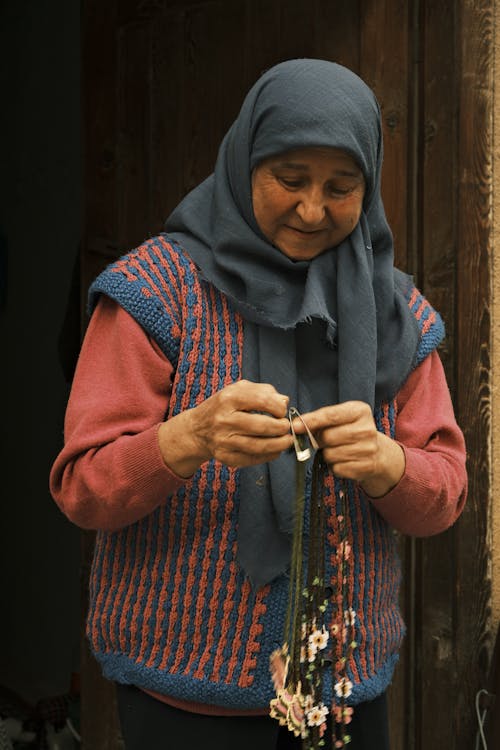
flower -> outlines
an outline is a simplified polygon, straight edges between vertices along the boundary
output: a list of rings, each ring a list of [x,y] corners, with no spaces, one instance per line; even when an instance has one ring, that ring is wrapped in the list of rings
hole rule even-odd
[[[270,700],[270,717],[278,720],[280,726],[285,726],[297,737],[302,734],[305,724],[305,715],[303,706],[305,702],[301,689],[300,681],[295,688],[290,687],[278,690],[276,698]]]
[[[274,689],[277,692],[284,688],[290,660],[285,648],[281,648],[272,652],[270,659],[270,670],[273,683]]]
[[[344,611],[344,616],[345,624],[348,625],[353,626],[355,625],[356,617],[356,613],[354,609],[352,608],[348,608],[350,609]]]
[[[304,711],[302,706],[304,699],[300,689],[300,684],[288,708],[287,719],[287,724],[289,731],[293,732],[294,736],[297,737],[302,734],[304,722]]]
[[[320,703],[312,707],[306,714],[308,726],[312,727],[317,726],[321,726],[325,722],[328,711],[327,707]]]
[[[278,720],[281,726],[286,726],[289,707],[294,697],[287,691],[283,689],[277,692],[277,696],[270,701],[270,716]]]
[[[349,706],[334,706],[333,710],[335,721],[340,724],[342,723],[346,725],[352,721],[353,708]]]
[[[309,645],[313,647],[317,650],[322,650],[327,646],[329,635],[324,625],[321,630],[317,629],[314,630],[309,637]]]
[[[337,697],[341,698],[345,698],[349,697],[352,693],[353,683],[345,677],[342,677],[335,685],[334,689]]]
[[[309,642],[307,646],[307,658],[309,663],[311,663],[315,660],[317,653],[317,649],[316,645]]]
[[[337,557],[343,560],[348,560],[350,557],[352,549],[350,544],[346,540],[341,541],[337,548]]]

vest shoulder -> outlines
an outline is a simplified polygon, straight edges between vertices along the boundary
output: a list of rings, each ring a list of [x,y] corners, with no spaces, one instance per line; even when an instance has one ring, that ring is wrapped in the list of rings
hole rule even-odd
[[[182,248],[165,234],[161,234],[147,240],[136,248],[130,251],[108,265],[94,281],[89,290],[89,307],[91,311],[95,305],[97,296],[105,290],[122,290],[122,294],[131,293],[139,286],[149,289],[151,293],[166,290],[162,287],[155,288],[155,279],[168,278],[172,280],[178,280],[182,269],[189,268],[190,262]]]
[[[163,233],[148,240],[106,267],[90,286],[88,296],[88,309],[91,314],[100,295],[105,294],[117,302],[154,338],[171,361],[175,361],[181,332],[183,301],[186,297],[186,284],[191,287],[194,280],[195,268],[180,246]]]
[[[420,339],[416,355],[416,365],[420,364],[432,351],[438,347],[445,337],[445,328],[444,323],[440,315],[432,306],[426,298],[414,284],[412,278],[398,271],[398,276],[395,276],[396,283],[403,295],[410,311],[414,318],[418,327],[420,334]]]

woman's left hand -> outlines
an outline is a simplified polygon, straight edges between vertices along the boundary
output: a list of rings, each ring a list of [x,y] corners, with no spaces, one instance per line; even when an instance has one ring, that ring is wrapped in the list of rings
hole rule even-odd
[[[337,476],[358,481],[365,492],[372,497],[381,497],[391,490],[403,476],[405,469],[405,458],[403,450],[397,442],[377,430],[370,407],[362,401],[349,401],[340,404],[323,407],[315,411],[303,414],[302,418],[315,437],[326,461]],[[303,434],[305,429],[299,418],[295,419],[293,425],[297,434]]]

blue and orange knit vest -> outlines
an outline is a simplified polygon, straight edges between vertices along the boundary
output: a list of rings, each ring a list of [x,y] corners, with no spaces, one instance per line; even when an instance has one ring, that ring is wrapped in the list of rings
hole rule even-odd
[[[239,472],[213,460],[203,465],[196,475],[151,514],[119,532],[98,532],[91,575],[87,634],[106,677],[186,701],[240,709],[265,709],[274,695],[268,666],[270,653],[281,645],[289,579],[285,575],[254,592],[236,562]],[[240,379],[244,323],[223,295],[199,278],[195,267],[180,247],[161,234],[107,268],[91,286],[91,304],[101,292],[116,300],[155,339],[173,365],[175,373],[167,418],[196,405],[224,386]],[[355,639],[358,645],[352,654],[347,673],[354,686],[350,704],[372,699],[385,690],[392,676],[404,630],[398,603],[400,569],[395,534],[353,482],[349,482],[348,518],[344,520],[351,549],[347,581],[348,610],[355,619]],[[407,300],[422,330],[416,365],[436,347],[443,336],[443,324],[435,312],[415,288]],[[324,490],[327,518],[326,574],[333,582],[338,568],[340,498],[334,477],[326,477]],[[375,416],[378,429],[393,437],[396,417],[396,401],[378,407]],[[347,615],[331,602],[331,620]]]

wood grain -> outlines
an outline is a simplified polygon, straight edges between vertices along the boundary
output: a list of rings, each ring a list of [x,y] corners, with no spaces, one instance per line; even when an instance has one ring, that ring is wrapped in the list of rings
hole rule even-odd
[[[473,705],[476,691],[486,683],[488,660],[492,640],[489,623],[490,583],[488,579],[488,514],[490,498],[489,484],[490,468],[489,452],[491,395],[489,378],[490,366],[490,271],[492,164],[493,20],[493,2],[465,0],[460,7],[460,44],[461,74],[459,90],[458,196],[457,283],[456,367],[459,374],[456,384],[458,418],[463,427],[468,448],[470,492],[468,505],[455,530],[457,606],[455,630],[457,662],[457,698],[454,708],[454,719],[460,748],[470,746],[475,733]]]
[[[489,381],[491,196],[492,0],[379,0],[339,0],[138,0],[84,0],[85,232],[82,255],[82,299],[91,280],[107,262],[158,230],[177,201],[212,170],[220,140],[238,111],[246,91],[266,68],[288,57],[303,56],[333,59],[359,72],[375,90],[382,107],[385,147],[383,194],[388,217],[394,232],[397,265],[414,273],[423,290],[445,319],[449,336],[441,352],[461,425],[465,432],[469,454],[470,501],[463,516],[454,528],[433,540],[400,540],[405,578],[401,599],[409,631],[390,693],[392,750],[470,750],[474,737],[473,701],[476,690],[484,683],[490,651],[488,559],[490,388]],[[97,665],[84,647],[82,717],[85,749],[118,750],[121,746],[112,687],[100,677]],[[92,537],[85,535],[82,574],[86,580],[92,552]]]
[[[420,11],[421,55],[418,160],[419,197],[418,202],[418,282],[429,300],[441,313],[447,329],[447,337],[440,351],[450,387],[454,388],[455,319],[456,301],[456,266],[454,260],[456,233],[457,124],[456,120],[457,90],[456,17],[454,0],[442,2],[423,2]],[[415,689],[415,746],[419,748],[436,747],[453,747],[457,740],[450,719],[450,692],[456,685],[456,651],[454,639],[456,566],[454,545],[455,531],[451,530],[434,538],[419,541],[417,545],[416,568],[416,628],[417,634],[414,683]]]

